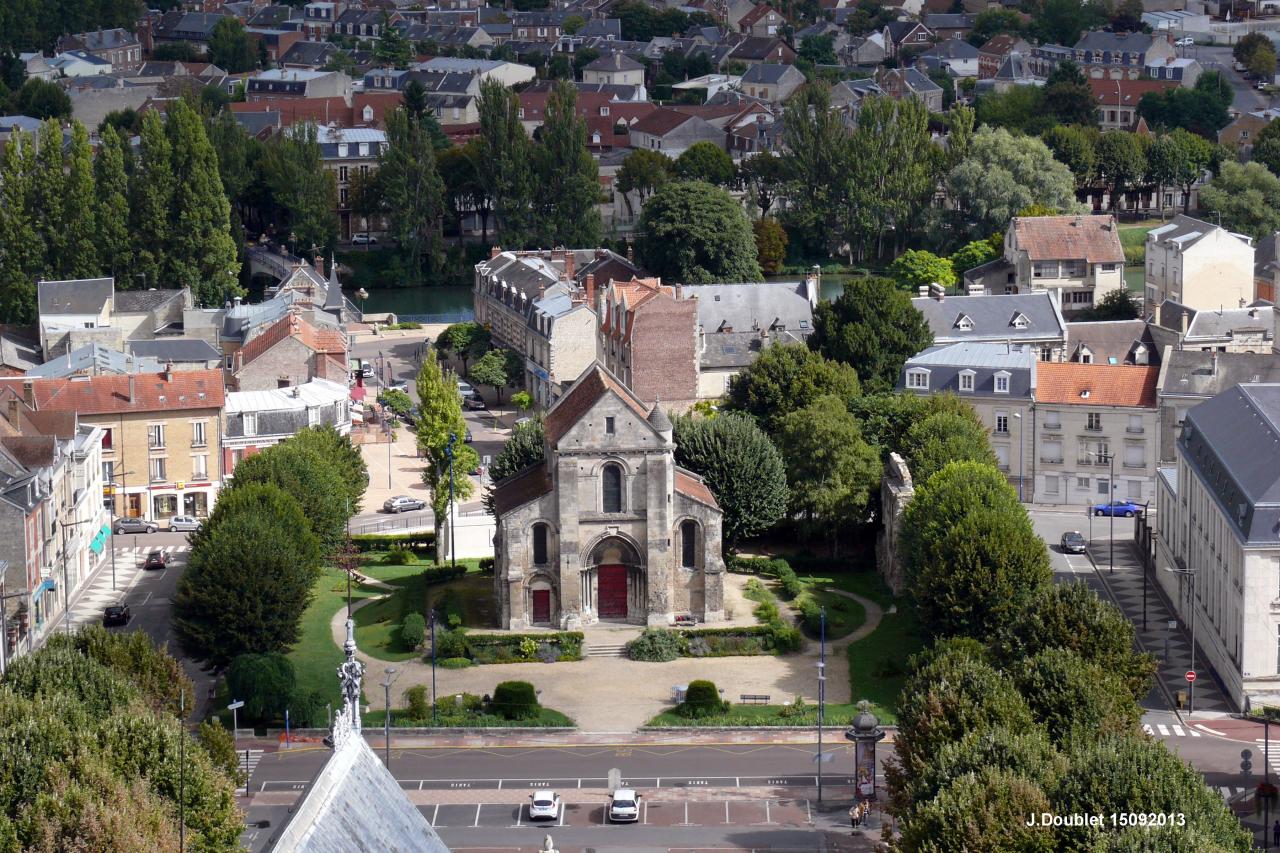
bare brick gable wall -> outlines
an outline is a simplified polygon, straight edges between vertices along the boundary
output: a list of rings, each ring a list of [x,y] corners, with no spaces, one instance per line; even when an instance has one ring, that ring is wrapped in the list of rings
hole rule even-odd
[[[691,404],[697,397],[697,372],[698,358],[696,350],[697,300],[693,299],[672,299],[668,297],[649,300],[636,309],[630,349],[632,391],[647,404],[660,400],[675,407],[683,403]]]

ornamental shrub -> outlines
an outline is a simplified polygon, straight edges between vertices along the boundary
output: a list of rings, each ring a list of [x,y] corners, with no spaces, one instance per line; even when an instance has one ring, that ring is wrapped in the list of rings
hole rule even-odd
[[[430,716],[431,708],[426,687],[422,685],[417,685],[407,689],[404,693],[409,717],[414,720],[426,720]]]
[[[681,656],[684,644],[683,639],[678,632],[660,628],[646,628],[639,637],[627,643],[626,652],[630,659],[639,661],[662,662],[671,661]]]
[[[499,683],[495,688],[490,705],[492,711],[507,720],[520,720],[537,717],[540,709],[533,684],[523,681],[507,681]]]
[[[413,551],[400,547],[396,547],[389,550],[385,557],[380,561],[385,565],[412,565],[418,563],[418,557]]]
[[[401,639],[404,645],[411,649],[417,649],[423,642],[426,629],[426,621],[422,614],[417,612],[412,612],[404,615],[400,629]]]
[[[451,669],[460,669],[469,667],[473,665],[471,659],[464,657],[452,657],[437,660],[437,665],[444,668]]]
[[[720,699],[719,692],[715,684],[708,680],[696,680],[689,683],[687,688],[684,701],[681,705],[679,710],[682,715],[694,717],[703,717],[723,713],[728,710],[728,704]]]
[[[437,658],[468,658],[468,644],[464,628],[458,628],[445,631],[436,630],[435,653]]]

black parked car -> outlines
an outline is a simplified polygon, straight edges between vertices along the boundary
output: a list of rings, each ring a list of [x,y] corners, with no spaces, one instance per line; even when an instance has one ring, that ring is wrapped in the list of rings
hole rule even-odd
[[[168,559],[165,553],[159,550],[150,551],[143,564],[143,570],[160,569],[165,569],[167,566]]]
[[[118,625],[127,625],[131,618],[131,612],[130,607],[121,601],[120,603],[109,605],[104,609],[103,620],[103,626],[108,627]]]

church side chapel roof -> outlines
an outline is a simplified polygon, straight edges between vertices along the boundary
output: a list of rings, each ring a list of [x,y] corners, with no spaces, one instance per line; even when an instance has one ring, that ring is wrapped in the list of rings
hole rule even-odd
[[[549,493],[552,489],[551,477],[545,462],[539,462],[493,486],[493,501],[495,513],[500,516],[541,496]]]
[[[714,496],[701,477],[685,469],[676,467],[675,476],[675,491],[701,503],[719,509],[718,504]]]

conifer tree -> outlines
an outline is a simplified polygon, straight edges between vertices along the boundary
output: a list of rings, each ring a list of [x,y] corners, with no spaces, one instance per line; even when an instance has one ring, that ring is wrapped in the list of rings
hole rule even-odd
[[[30,193],[33,143],[25,133],[17,132],[0,149],[0,318],[7,322],[22,323],[30,322],[35,316],[35,277],[42,259],[38,239],[28,205]]]
[[[57,121],[51,119],[44,122],[39,131],[35,149],[35,165],[28,198],[28,209],[38,235],[42,256],[38,271],[42,275],[55,278],[61,265],[59,261],[65,253],[65,225],[62,201],[66,186],[66,176],[64,172],[63,142],[62,133]]]
[[[125,274],[129,261],[130,245],[129,220],[128,181],[125,164],[126,150],[122,139],[113,127],[109,125],[102,130],[100,148],[94,163],[95,212],[97,231],[96,241],[103,274],[117,277],[117,287],[121,287],[120,277]]]
[[[576,90],[570,81],[559,81],[548,97],[544,123],[541,128],[537,162],[541,186],[556,189],[541,195],[545,202],[540,212],[539,233],[541,242],[548,245],[593,246],[599,241],[601,224],[597,203],[601,197],[598,167],[586,146],[587,130],[585,120],[576,113]]]
[[[79,121],[73,122],[68,167],[62,199],[62,220],[64,229],[60,242],[60,255],[54,261],[58,276],[66,278],[88,278],[100,276],[104,271],[99,261],[99,234],[96,222],[96,213],[93,158],[87,131]]]
[[[173,182],[168,250],[165,266],[165,287],[189,287],[197,304],[220,304],[231,295],[240,295],[236,246],[230,230],[230,208],[218,171],[217,158],[198,114],[184,101],[179,100],[169,109],[166,131],[169,143]]]

